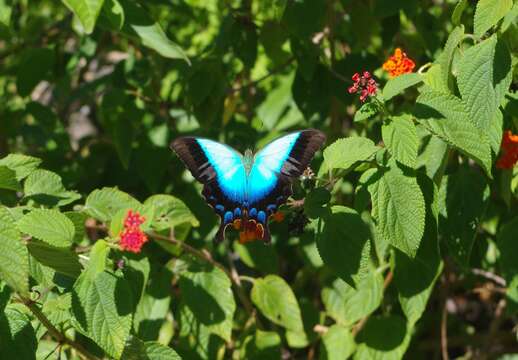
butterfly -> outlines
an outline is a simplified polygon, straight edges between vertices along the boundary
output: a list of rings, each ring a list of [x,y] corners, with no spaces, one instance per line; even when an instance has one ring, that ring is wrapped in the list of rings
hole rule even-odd
[[[174,140],[171,146],[195,178],[204,185],[202,193],[208,203],[220,217],[221,221],[215,240],[217,242],[224,240],[226,227],[230,225],[255,223],[259,233],[257,237],[269,244],[271,240],[267,219],[293,194],[291,186],[294,179],[298,178],[308,166],[315,153],[325,141],[325,136],[320,130],[306,129],[283,136],[271,142],[254,155],[251,150],[247,150],[242,154],[228,146],[209,139],[194,137],[181,137]]]

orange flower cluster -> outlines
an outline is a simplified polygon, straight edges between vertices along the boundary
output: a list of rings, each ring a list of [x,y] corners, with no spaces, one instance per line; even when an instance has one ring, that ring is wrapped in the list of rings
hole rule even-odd
[[[501,155],[496,164],[497,168],[504,169],[509,169],[513,168],[518,161],[518,135],[514,135],[510,130],[504,132],[502,141],[501,146]]]
[[[383,69],[388,72],[391,77],[396,77],[400,75],[412,72],[415,67],[414,61],[408,57],[406,53],[401,50],[400,48],[396,48],[394,53],[383,65]]]
[[[124,223],[124,228],[120,235],[120,240],[119,245],[121,249],[136,253],[139,253],[144,243],[148,241],[146,234],[142,231],[140,227],[145,221],[145,217],[141,216],[138,211],[133,212],[132,210],[129,210],[125,218]]]

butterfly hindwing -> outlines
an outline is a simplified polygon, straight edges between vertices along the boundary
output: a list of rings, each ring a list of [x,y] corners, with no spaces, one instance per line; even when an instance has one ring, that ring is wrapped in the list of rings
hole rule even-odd
[[[233,215],[236,208],[241,208],[246,196],[246,172],[243,163],[241,154],[227,146],[212,140],[190,137],[182,137],[174,141],[171,145],[172,149],[176,152],[197,180],[204,184],[203,193],[207,201],[221,218],[221,226],[217,236],[218,240],[222,240],[224,233],[224,227],[233,219]]]
[[[325,135],[319,130],[309,129],[283,136],[267,145],[255,155],[254,160],[248,179],[248,198],[252,214],[260,214],[257,220],[265,225],[267,235],[269,233],[267,227],[268,216],[272,214],[292,194],[291,185],[293,179],[299,177],[309,164],[315,153],[322,145],[325,140]]]

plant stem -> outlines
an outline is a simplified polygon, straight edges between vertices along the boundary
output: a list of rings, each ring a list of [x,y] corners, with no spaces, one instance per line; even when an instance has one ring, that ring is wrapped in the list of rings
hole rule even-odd
[[[56,340],[61,344],[66,344],[73,348],[84,358],[90,360],[98,360],[99,358],[92,354],[88,351],[79,343],[75,341],[68,338],[55,327],[48,319],[34,302],[29,299],[21,298],[23,303],[32,313],[47,329],[49,334]]]

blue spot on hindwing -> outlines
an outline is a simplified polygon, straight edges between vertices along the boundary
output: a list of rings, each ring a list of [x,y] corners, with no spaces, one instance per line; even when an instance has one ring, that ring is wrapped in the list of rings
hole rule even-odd
[[[240,218],[241,216],[241,209],[239,208],[235,208],[234,211],[234,218]]]
[[[226,224],[232,222],[233,218],[233,215],[231,211],[227,211],[226,213],[225,211],[224,218],[224,223]]]
[[[223,213],[225,209],[223,205],[219,204],[218,203],[215,207],[216,211],[220,213]]]
[[[251,218],[255,218],[257,215],[257,210],[256,208],[252,208],[251,210],[250,208],[249,215]]]
[[[257,215],[257,220],[261,223],[265,223],[266,221],[266,213],[263,211],[259,211]]]
[[[267,209],[267,211],[272,213],[275,212],[275,211],[277,207],[277,206],[273,204],[269,204],[271,205],[268,205],[266,209]]]

